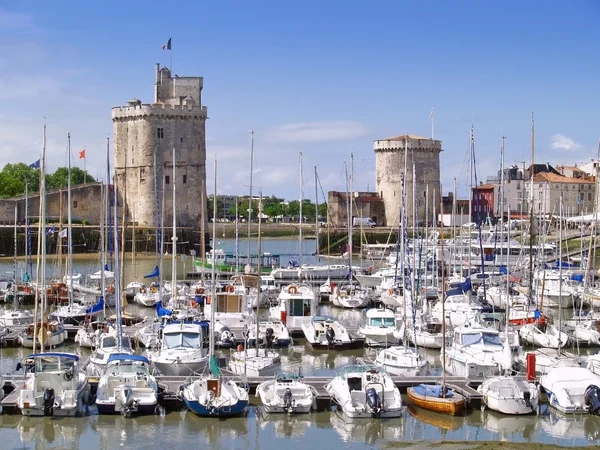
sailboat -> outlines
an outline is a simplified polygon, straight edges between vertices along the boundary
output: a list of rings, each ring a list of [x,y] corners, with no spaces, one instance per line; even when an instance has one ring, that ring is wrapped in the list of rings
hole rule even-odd
[[[456,415],[460,414],[464,408],[465,400],[462,395],[446,386],[445,380],[446,376],[445,366],[442,363],[442,376],[441,385],[425,384],[421,384],[407,389],[407,394],[412,403],[421,408],[445,414]],[[442,337],[443,339],[441,360],[445,361],[446,333],[446,323],[442,320]],[[441,249],[440,254],[443,260],[444,251],[443,239],[440,239]],[[444,280],[445,264],[442,259],[442,280]],[[442,282],[442,300],[445,296],[445,283]],[[443,221],[440,221],[440,236],[443,236]],[[445,317],[444,304],[446,303],[442,301],[442,317]]]
[[[179,376],[186,376],[202,372],[206,367],[208,360],[207,353],[204,347],[204,324],[195,321],[189,322],[183,320],[188,313],[193,314],[195,310],[188,311],[183,307],[178,311],[179,321],[166,324],[162,330],[162,337],[160,341],[160,346],[157,350],[146,353],[154,366],[162,375]],[[172,284],[173,288],[170,306],[178,307],[176,255],[176,244],[177,240],[176,229],[176,162],[175,147],[172,152],[173,187],[172,198],[172,212],[173,216],[172,231],[173,250],[172,255]],[[174,315],[172,310],[164,312],[168,315]]]
[[[41,322],[33,324],[33,332],[31,336],[32,348],[36,348],[36,340],[39,333],[41,352],[37,354],[32,354],[27,357],[22,365],[20,362],[16,369],[24,368],[24,384],[17,401],[17,405],[24,416],[72,416],[83,413],[88,399],[90,390],[86,376],[79,368],[79,357],[71,353],[44,353],[44,348],[57,334],[48,328],[48,322],[44,320],[46,301],[46,291],[41,288],[41,306],[40,310]],[[41,235],[41,260],[38,255],[38,284],[44,284],[46,277],[46,237],[45,227],[46,215],[45,174],[46,144],[46,128],[44,124],[43,145],[41,161],[40,184],[40,224],[38,229]],[[37,317],[38,303],[36,302],[35,313]],[[60,333],[60,324],[56,332]]]
[[[224,377],[219,369],[215,355],[215,337],[212,331],[215,323],[215,310],[211,308],[209,343],[209,371],[198,379],[181,387],[180,393],[188,409],[200,416],[212,416],[223,417],[241,415],[247,409],[249,398],[246,385],[239,380]],[[216,232],[217,204],[215,200],[213,209],[212,242],[216,244]],[[212,286],[211,298],[216,298],[216,271],[214,265],[211,270]],[[215,197],[217,193],[217,163],[215,159],[214,169]]]
[[[131,348],[123,345],[123,338],[121,310],[121,290],[119,250],[117,223],[115,219],[114,247],[117,255],[116,262],[116,299],[117,303],[116,312],[116,340],[117,348],[109,354],[98,384],[96,403],[99,414],[121,413],[128,418],[134,413],[153,413],[158,403],[158,385],[156,379],[150,372],[150,362],[146,357],[134,354]],[[114,211],[117,218],[117,194],[115,189]]]
[[[101,295],[96,304],[92,306],[74,302],[73,295],[74,289],[70,288],[68,291],[69,300],[67,305],[59,306],[56,310],[49,314],[50,318],[66,325],[73,325],[78,326],[83,325],[86,320],[101,313],[104,307],[104,297]],[[68,269],[65,279],[69,281],[71,288],[74,278],[73,271],[72,245],[73,247],[72,232],[71,179],[71,154],[70,133],[68,136],[68,190],[67,195],[68,209],[67,207],[68,215],[67,235],[68,243]],[[58,236],[60,240],[59,244],[62,245],[62,237]]]
[[[484,404],[491,409],[506,414],[524,415],[537,412],[539,397],[538,387],[523,376],[512,376],[512,356],[508,337],[503,344],[503,351],[500,366],[506,374],[486,379],[478,389],[483,395]],[[506,303],[507,319],[505,323],[505,335],[509,336],[509,322],[508,317],[511,306],[509,296],[506,296]],[[504,201],[504,179],[501,180],[500,207],[501,217],[503,217]],[[502,139],[501,176],[504,176],[504,136]],[[510,205],[508,211],[508,223],[510,223]],[[507,276],[507,293],[510,281]],[[510,226],[508,232],[508,238],[510,242]]]

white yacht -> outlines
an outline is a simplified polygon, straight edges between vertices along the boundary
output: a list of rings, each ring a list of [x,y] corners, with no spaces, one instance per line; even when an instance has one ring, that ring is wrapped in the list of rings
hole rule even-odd
[[[511,361],[504,361],[509,356],[504,353],[499,331],[478,326],[464,326],[455,329],[451,346],[445,350],[445,359],[442,363],[449,374],[469,378],[474,378],[500,374],[503,364],[509,365]]]
[[[158,385],[154,376],[149,373],[149,360],[143,356],[131,354],[113,353],[109,357],[104,374],[100,377],[96,397],[96,405],[100,414],[120,413],[129,417],[132,413],[139,414],[153,414],[158,404]]]
[[[111,355],[116,353],[125,354],[134,354],[129,337],[123,335],[119,344],[117,332],[114,328],[107,328],[109,329],[100,333],[97,339],[97,345],[91,355],[85,368],[86,373],[91,376],[100,376],[104,373],[110,357]]]
[[[318,300],[311,286],[303,284],[292,284],[282,288],[277,299],[270,308],[270,318],[279,319],[290,328],[299,328],[305,323],[309,323],[317,313]]]
[[[207,352],[203,345],[204,341],[204,337],[202,326],[197,323],[172,323],[165,325],[162,331],[162,337],[159,350],[147,351],[148,358],[159,373],[163,375],[174,376],[187,376],[202,372],[206,367],[208,360]]]
[[[348,348],[353,345],[353,341],[344,326],[334,318],[329,316],[314,316],[310,322],[302,324],[302,329],[307,342],[313,349],[339,349]]]
[[[486,406],[491,409],[505,414],[518,415],[532,414],[538,412],[539,398],[539,393],[536,385],[522,377],[504,376],[498,376],[484,380],[484,381],[477,390],[483,394],[483,400]]]
[[[355,283],[339,284],[335,286],[329,298],[331,303],[335,306],[345,308],[365,308],[371,301],[371,297],[367,291]]]
[[[400,345],[390,347],[379,351],[375,360],[376,365],[384,368],[387,373],[396,376],[405,376],[412,377],[426,375],[428,366],[428,361],[420,355],[415,348]]]
[[[378,367],[365,365],[352,365],[344,368],[341,373],[325,386],[326,390],[348,418],[387,418],[400,417],[402,413],[402,401],[400,393],[390,376],[382,369]]]
[[[22,347],[29,348],[34,348],[34,336],[36,342],[36,348],[52,348],[60,345],[67,339],[68,333],[65,329],[62,323],[54,321],[45,321],[37,323],[37,336],[35,336],[36,330],[36,325],[32,324],[20,334],[19,333],[18,339]]]
[[[272,376],[281,371],[281,358],[280,354],[274,351],[266,349],[247,348],[245,349],[237,349],[231,352],[229,362],[229,369],[234,373],[247,376],[254,377]]]
[[[90,390],[86,375],[79,370],[79,356],[69,353],[39,353],[28,356],[24,362],[25,380],[23,388],[20,392],[17,404],[23,415],[28,416],[72,416],[84,414],[89,398]]]
[[[393,310],[385,308],[371,308],[366,311],[366,319],[365,324],[358,328],[358,335],[364,337],[366,346],[382,346],[387,347],[394,344],[396,340],[394,336],[394,332],[396,324],[395,314]]]
[[[305,264],[301,266],[295,264],[291,264],[286,267],[282,267],[273,269],[270,275],[279,280],[292,280],[302,278],[316,280],[324,280],[328,278],[342,278],[348,275],[350,268],[344,264],[320,265],[309,265]]]
[[[557,368],[540,378],[540,384],[547,394],[550,407],[554,408],[564,414],[586,413],[584,394],[587,388],[591,385],[600,386],[600,376],[595,374],[586,368],[576,367],[567,367],[563,368]]]
[[[316,398],[318,394],[314,387],[303,382],[301,377],[295,375],[280,373],[274,378],[263,382],[258,385],[256,389],[256,396],[260,398],[265,412],[270,413],[307,413],[316,408]]]
[[[567,346],[570,337],[564,331],[560,331],[554,324],[525,324],[520,328],[519,333],[521,339],[529,345],[547,348],[557,348]]]
[[[410,343],[419,347],[437,349],[441,349],[443,344],[442,323],[435,319],[431,318],[429,319],[422,319],[421,321],[417,321],[407,332],[408,339]]]
[[[212,294],[206,297],[204,305],[204,317],[211,317],[211,312],[214,307],[214,312],[215,322],[219,322],[230,328],[243,328],[250,323],[251,314],[251,310],[248,305],[249,301],[247,297],[246,290],[244,286],[257,278],[243,274],[239,283],[228,284],[222,292],[216,292],[214,300]],[[255,284],[253,292],[257,295],[258,281],[254,281]],[[248,289],[252,290],[249,285]]]
[[[442,316],[442,300],[438,301],[431,309],[432,316],[439,321],[445,320],[447,326],[452,327],[459,327],[470,321],[482,310],[482,306],[471,301],[469,295],[457,290],[448,291],[445,301],[444,308],[444,313],[445,317]]]
[[[568,281],[568,277],[567,272],[563,273],[562,279],[558,270],[539,270],[534,273],[533,280],[533,292],[538,304],[542,304],[544,307],[557,308],[560,306],[564,308],[572,308],[574,305],[574,301],[577,295],[576,291]]]
[[[259,319],[259,343],[261,346],[272,347],[285,347],[289,346],[292,340],[288,328],[282,321],[275,319]],[[250,325],[247,330],[249,347],[254,347],[256,340],[256,325]]]

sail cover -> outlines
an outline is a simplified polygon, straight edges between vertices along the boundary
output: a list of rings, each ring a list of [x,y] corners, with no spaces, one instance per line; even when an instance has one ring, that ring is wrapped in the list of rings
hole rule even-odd
[[[166,316],[170,316],[172,315],[172,311],[163,307],[162,305],[162,301],[158,301],[156,304],[156,308],[157,316],[160,317]]]
[[[149,274],[144,276],[144,278],[150,278],[159,277],[160,275],[160,273],[158,265],[157,265],[153,271],[153,272]]]
[[[100,296],[96,304],[86,309],[86,314],[93,314],[103,310],[104,304],[104,297]]]

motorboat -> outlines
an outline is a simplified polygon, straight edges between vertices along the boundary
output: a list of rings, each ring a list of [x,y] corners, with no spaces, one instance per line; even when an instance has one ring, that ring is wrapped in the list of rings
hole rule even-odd
[[[445,358],[442,363],[446,371],[453,375],[468,378],[475,378],[487,376],[500,375],[503,363],[511,365],[505,359],[510,356],[505,354],[499,331],[479,326],[466,326],[455,328],[451,346],[446,349]]]
[[[276,300],[272,304],[269,311],[271,318],[278,319],[284,323],[290,328],[299,328],[305,323],[309,323],[317,313],[318,300],[311,286],[304,284],[291,284],[282,288]]]
[[[34,322],[34,318],[33,314],[31,310],[9,309],[5,309],[0,312],[0,324],[12,330],[23,330]]]
[[[573,335],[576,340],[580,343],[585,344],[592,346],[600,346],[600,320],[594,320],[590,319],[576,323],[573,331]]]
[[[155,307],[158,302],[166,300],[167,296],[161,291],[158,286],[152,285],[150,287],[140,286],[136,293],[133,296],[133,301],[138,304],[145,307]]]
[[[158,404],[158,386],[155,377],[151,375],[149,370],[150,362],[145,356],[123,353],[114,353],[109,356],[104,374],[99,379],[96,398],[96,405],[100,414],[107,414],[120,413],[128,417],[134,414],[153,414]]]
[[[435,319],[431,318],[423,321],[418,321],[408,330],[406,334],[410,343],[419,347],[437,349],[441,349],[443,344],[442,323]]]
[[[275,319],[261,319],[259,322],[259,336],[259,345],[267,347],[285,347],[289,346],[292,340],[287,326],[279,320]],[[256,327],[252,325],[247,328],[248,334],[248,344],[250,347],[254,347],[256,342]]]
[[[94,305],[87,305],[82,303],[76,302],[66,305],[59,306],[49,314],[49,319],[68,325],[83,326],[86,320],[102,313],[104,308],[104,299],[102,295]]]
[[[388,374],[396,376],[405,376],[412,377],[426,375],[428,365],[428,361],[420,356],[417,349],[401,345],[397,345],[379,351],[375,359],[375,364],[380,367],[383,367]]]
[[[270,275],[279,280],[289,280],[305,278],[306,279],[316,280],[337,279],[346,277],[351,269],[346,264],[316,265],[309,265],[305,264],[301,266],[291,261],[287,267],[274,268]]]
[[[447,327],[459,327],[470,321],[483,309],[481,305],[473,302],[468,294],[463,293],[460,289],[448,291],[443,306],[441,300],[436,303],[431,309],[431,315],[439,321],[445,320]],[[444,314],[442,316],[442,310],[444,310]]]
[[[86,375],[79,370],[79,357],[73,353],[42,353],[29,355],[22,365],[25,371],[25,379],[23,388],[19,393],[17,405],[24,416],[71,416],[80,415],[85,412],[89,399],[90,390]]]
[[[219,322],[230,328],[243,328],[250,323],[251,314],[251,310],[248,306],[248,300],[245,291],[245,277],[248,275],[243,275],[240,283],[228,284],[223,291],[212,293],[206,297],[204,304],[204,317],[210,317],[214,308],[215,322]],[[255,289],[258,289],[258,280],[254,281],[256,285]],[[257,277],[251,277],[248,282],[255,280]]]
[[[114,328],[110,327],[104,331],[100,332],[97,338],[97,345],[89,358],[87,366],[85,368],[86,373],[91,376],[100,376],[105,373],[108,362],[112,354],[134,354],[129,337],[123,335],[119,341],[117,332]]]
[[[147,351],[148,358],[159,373],[163,375],[176,376],[187,376],[200,373],[205,369],[208,361],[207,351],[204,347],[204,339],[203,326],[199,323],[188,323],[181,322],[177,323],[169,323],[164,326],[162,330],[162,336],[159,349],[155,350]]]
[[[234,373],[241,375],[255,377],[272,376],[281,371],[281,354],[266,348],[261,349],[251,348],[238,348],[234,351],[231,351],[229,362],[229,369]]]
[[[565,368],[557,368],[540,378],[540,384],[547,394],[550,407],[554,408],[564,414],[570,414],[583,413],[587,412],[585,402],[585,393],[587,388],[591,385],[600,386],[600,376],[585,368],[581,367],[567,367]]]
[[[326,390],[348,418],[385,418],[402,417],[402,401],[400,393],[390,376],[380,367],[368,365],[350,365],[345,368],[325,386]]]
[[[338,321],[332,317],[328,316],[316,316],[308,323],[302,323],[302,329],[307,342],[313,349],[339,349],[348,348],[353,345],[353,341],[345,327]]]
[[[386,308],[371,308],[366,311],[366,319],[365,324],[358,328],[358,335],[364,337],[366,345],[374,347],[378,346],[382,346],[386,347],[394,344],[396,340],[394,334],[396,323],[395,315],[394,311]]]
[[[569,338],[568,334],[563,331],[559,331],[554,324],[539,323],[537,324],[526,324],[520,328],[519,333],[522,340],[528,344],[533,346],[549,348],[558,348],[566,346],[568,344]]]
[[[290,374],[280,373],[274,378],[263,382],[258,385],[256,389],[256,396],[260,398],[265,412],[270,413],[307,413],[316,408],[316,398],[318,394],[314,387],[303,382],[301,377]]]
[[[555,348],[541,348],[533,351],[521,352],[516,356],[517,367],[523,372],[527,366],[527,355],[531,354],[535,355],[535,367],[537,376],[541,376],[549,373],[557,368],[574,368],[581,367],[582,358],[579,356],[562,350],[558,350]]]
[[[483,396],[483,401],[486,406],[491,409],[505,414],[518,415],[532,414],[538,412],[539,398],[539,393],[537,387],[534,383],[527,381],[524,377],[502,376],[485,379],[478,389]]]

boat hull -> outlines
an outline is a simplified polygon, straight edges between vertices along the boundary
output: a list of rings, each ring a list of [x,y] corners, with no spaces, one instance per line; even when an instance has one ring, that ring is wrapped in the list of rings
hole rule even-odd
[[[230,406],[217,407],[213,405],[204,405],[196,400],[188,400],[184,395],[184,400],[186,407],[194,413],[201,416],[209,417],[213,416],[218,417],[223,417],[238,416],[243,414],[248,405],[248,400],[240,400]]]
[[[407,394],[411,402],[417,406],[427,410],[450,415],[459,415],[462,413],[464,406],[464,398],[455,392],[452,398],[440,398],[422,395],[414,391],[413,387],[407,389]]]

